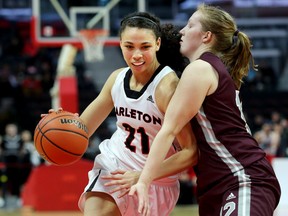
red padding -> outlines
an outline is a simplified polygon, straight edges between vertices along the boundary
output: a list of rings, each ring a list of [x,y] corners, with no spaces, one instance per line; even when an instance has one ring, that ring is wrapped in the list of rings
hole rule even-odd
[[[78,210],[78,200],[85,187],[88,182],[87,172],[93,167],[93,161],[81,160],[74,164],[66,166],[42,165],[34,169],[30,175],[26,183],[23,188],[22,192],[22,196],[23,206],[30,207],[37,211],[74,211]]]
[[[79,106],[78,103],[78,91],[77,78],[73,76],[70,77],[60,77],[59,80],[59,93],[60,107],[61,107],[65,110],[74,113],[78,113]]]

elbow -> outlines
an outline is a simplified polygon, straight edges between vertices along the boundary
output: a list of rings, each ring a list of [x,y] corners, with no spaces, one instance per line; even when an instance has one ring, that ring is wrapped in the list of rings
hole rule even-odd
[[[196,148],[192,148],[188,149],[184,149],[181,151],[186,151],[187,157],[185,168],[188,168],[192,166],[192,167],[196,165],[198,162],[198,157],[199,157],[198,153],[198,149]]]

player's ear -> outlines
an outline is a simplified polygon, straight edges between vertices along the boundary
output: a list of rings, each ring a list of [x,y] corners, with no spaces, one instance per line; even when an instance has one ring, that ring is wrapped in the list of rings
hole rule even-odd
[[[156,51],[159,51],[161,44],[161,39],[159,36],[156,42]]]
[[[203,42],[206,43],[211,41],[212,39],[213,34],[212,33],[211,31],[208,31],[204,33],[203,36]]]

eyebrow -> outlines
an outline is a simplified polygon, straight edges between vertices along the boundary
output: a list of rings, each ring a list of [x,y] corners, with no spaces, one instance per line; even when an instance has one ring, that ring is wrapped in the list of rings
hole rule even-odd
[[[152,44],[152,42],[146,41],[144,42],[142,42],[141,45]],[[123,41],[123,43],[131,44],[135,44],[133,42],[127,41]]]

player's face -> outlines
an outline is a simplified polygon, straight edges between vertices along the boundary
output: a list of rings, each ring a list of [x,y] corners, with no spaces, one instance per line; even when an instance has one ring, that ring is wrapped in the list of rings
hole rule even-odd
[[[134,72],[145,72],[148,70],[155,70],[155,67],[158,67],[159,63],[156,57],[156,53],[160,47],[160,39],[156,40],[155,35],[152,30],[148,29],[141,29],[134,27],[127,27],[123,32],[122,31],[120,44],[123,56],[127,64],[132,70]]]
[[[181,44],[180,52],[185,56],[191,60],[195,60],[195,55],[202,44],[203,43],[203,39],[205,36],[205,32],[202,31],[202,26],[199,20],[201,15],[200,13],[196,11],[189,19],[187,24],[180,32],[182,35],[180,44]]]

